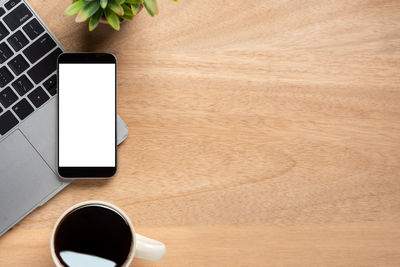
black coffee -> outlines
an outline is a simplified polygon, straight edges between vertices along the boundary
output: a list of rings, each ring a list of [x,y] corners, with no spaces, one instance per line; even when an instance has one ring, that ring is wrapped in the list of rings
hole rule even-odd
[[[54,244],[57,257],[65,266],[121,266],[126,260],[130,251],[132,243],[132,233],[126,220],[116,211],[106,206],[98,205],[86,205],[74,210],[65,217],[59,225],[56,232]]]

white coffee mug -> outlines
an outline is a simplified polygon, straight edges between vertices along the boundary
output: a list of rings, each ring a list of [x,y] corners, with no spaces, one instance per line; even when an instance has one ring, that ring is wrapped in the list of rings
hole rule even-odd
[[[134,257],[150,260],[160,260],[165,256],[166,248],[164,244],[160,242],[143,236],[135,233],[132,223],[127,215],[120,209],[114,205],[110,203],[102,201],[93,200],[79,203],[73,206],[68,209],[60,216],[55,225],[53,229],[51,237],[50,246],[51,253],[53,260],[57,267],[62,267],[64,266],[60,261],[56,254],[54,242],[56,233],[59,225],[63,219],[67,216],[73,211],[83,206],[90,205],[99,205],[108,207],[114,210],[118,213],[128,222],[132,235],[132,242],[131,246],[130,251],[125,262],[122,266],[129,266],[131,263]]]

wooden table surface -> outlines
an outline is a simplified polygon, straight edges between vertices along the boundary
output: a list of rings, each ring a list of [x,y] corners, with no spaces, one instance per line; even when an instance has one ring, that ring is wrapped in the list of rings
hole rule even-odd
[[[153,262],[135,259],[133,266],[328,266],[400,266],[400,0],[394,0],[254,0],[201,0],[160,1],[160,16],[152,18],[142,11],[131,23],[124,23],[120,32],[115,32],[104,25],[92,33],[87,32],[87,24],[75,24],[72,18],[64,18],[61,14],[71,1],[29,0],[31,4],[68,51],[103,51],[116,53],[119,63],[118,111],[130,129],[129,137],[119,148],[119,172],[111,181],[76,181],[42,207],[35,211],[0,239],[0,266],[52,266],[49,250],[50,232],[58,216],[71,205],[91,198],[113,202],[127,212],[134,222],[137,232],[162,241],[167,245],[167,254],[163,261]]]

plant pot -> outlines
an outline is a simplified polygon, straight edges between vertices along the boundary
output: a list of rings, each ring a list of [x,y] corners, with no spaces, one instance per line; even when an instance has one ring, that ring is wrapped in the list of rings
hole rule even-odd
[[[104,24],[109,24],[105,17],[102,17],[99,22],[99,23]],[[141,5],[138,11],[135,16],[138,15],[143,8],[143,5]]]

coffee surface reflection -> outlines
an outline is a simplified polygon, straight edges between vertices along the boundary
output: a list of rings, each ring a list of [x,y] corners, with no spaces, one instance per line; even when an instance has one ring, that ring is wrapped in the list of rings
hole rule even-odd
[[[72,211],[62,220],[57,229],[54,242],[56,255],[62,264],[72,267],[87,266],[87,267],[94,266],[106,267],[111,266],[122,266],[125,262],[131,249],[133,236],[128,223],[118,212],[109,207],[101,205],[85,205]]]

